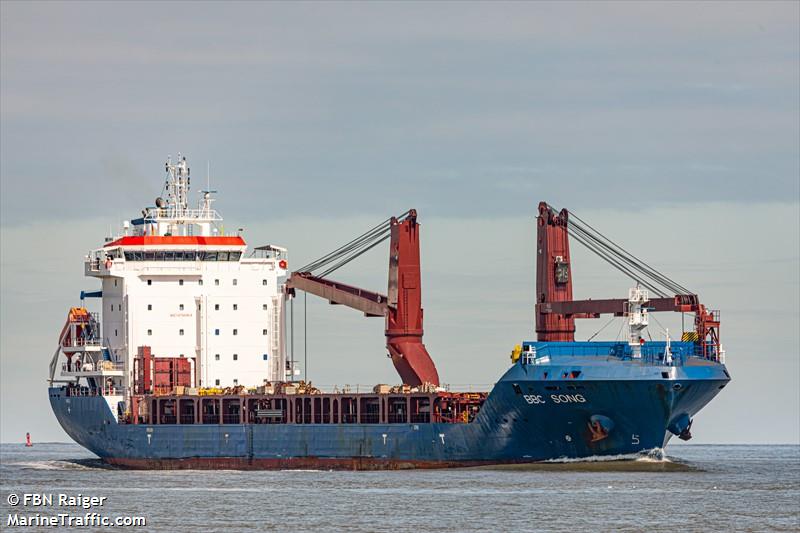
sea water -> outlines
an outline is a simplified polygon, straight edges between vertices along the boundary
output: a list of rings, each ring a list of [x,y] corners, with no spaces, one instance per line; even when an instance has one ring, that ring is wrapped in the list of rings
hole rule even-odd
[[[639,456],[553,461],[531,465],[419,471],[361,472],[321,471],[130,471],[108,467],[76,444],[40,443],[29,449],[21,444],[0,444],[0,531],[102,531],[106,530],[189,532],[288,531],[418,532],[439,531],[760,531],[765,530],[800,531],[800,445],[670,445],[666,451]],[[9,515],[52,517],[60,513],[84,517],[91,512],[108,517],[145,517],[146,526],[106,528],[95,526],[54,527],[9,525]],[[87,509],[40,505],[8,504],[9,495],[51,495],[57,503],[59,496],[104,498],[103,504]]]

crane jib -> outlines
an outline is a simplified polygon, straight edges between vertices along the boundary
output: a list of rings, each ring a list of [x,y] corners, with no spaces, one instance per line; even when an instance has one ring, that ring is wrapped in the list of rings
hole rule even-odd
[[[344,245],[293,273],[287,283],[287,291],[302,290],[328,300],[332,304],[344,305],[360,311],[369,317],[383,316],[386,320],[385,336],[388,354],[404,383],[413,386],[427,384],[439,386],[439,377],[433,361],[423,343],[423,312],[421,304],[419,233],[415,210],[410,210],[399,217],[393,217],[381,223]],[[386,295],[324,278],[326,276],[375,247],[386,239],[390,239],[389,256],[388,290]]]

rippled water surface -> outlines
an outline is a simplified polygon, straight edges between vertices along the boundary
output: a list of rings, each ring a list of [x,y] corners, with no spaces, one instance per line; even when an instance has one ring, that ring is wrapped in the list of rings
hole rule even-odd
[[[107,503],[91,510],[110,517],[130,515],[146,517],[147,526],[122,529],[134,531],[204,532],[269,531],[569,531],[639,531],[643,530],[720,531],[800,530],[800,446],[736,446],[676,445],[668,448],[666,455],[614,460],[551,462],[528,466],[426,471],[372,472],[297,471],[260,472],[216,471],[127,471],[104,467],[94,456],[75,444],[38,444],[31,448],[13,444],[0,445],[0,491],[2,495],[1,531],[53,531],[61,528],[9,527],[8,514],[53,516],[66,509],[54,507],[9,506],[8,494],[36,493],[107,496]],[[87,510],[66,510],[78,516]],[[89,527],[74,530],[88,531],[103,530]]]

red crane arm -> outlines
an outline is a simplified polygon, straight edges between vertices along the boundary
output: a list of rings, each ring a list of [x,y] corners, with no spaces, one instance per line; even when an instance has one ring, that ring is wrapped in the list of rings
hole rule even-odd
[[[594,318],[600,314],[614,314],[618,316],[624,315],[628,301],[624,299],[602,299],[594,300],[583,300],[548,302],[538,303],[536,307],[536,314],[557,314],[569,316],[576,318]],[[663,298],[651,298],[646,306],[651,311],[697,312],[698,308],[697,295],[680,295],[675,297]]]
[[[368,317],[387,316],[387,297],[384,295],[334,281],[314,276],[306,272],[294,272],[287,284],[288,288],[301,290],[328,300],[332,305],[341,304],[362,311]]]
[[[538,207],[537,232],[536,311],[549,305],[571,302],[573,293],[568,231],[567,232],[568,212],[565,208],[559,213],[555,213],[546,202],[541,202]],[[573,316],[562,313],[540,311],[536,313],[536,333],[540,341],[561,342],[574,342],[575,325]]]
[[[572,300],[572,274],[569,245],[570,224],[569,213],[565,208],[558,213],[545,202],[540,202],[538,207],[539,215],[537,219],[537,261],[535,317],[538,340],[546,342],[574,342],[575,318],[596,318],[603,314],[624,315],[628,301],[623,299]],[[720,353],[719,334],[719,312],[706,309],[696,294],[677,294],[673,297],[663,297],[650,299],[647,304],[650,311],[694,312],[696,340],[703,357],[715,357]],[[684,288],[667,279],[676,291]],[[578,239],[583,245],[585,240]]]
[[[439,386],[439,377],[436,368],[422,341],[423,335],[423,310],[421,304],[422,293],[420,274],[419,227],[416,220],[416,211],[412,209],[403,221],[391,220],[391,230],[389,260],[388,309],[385,332],[388,351],[394,365],[404,382],[413,386],[428,383]]]
[[[416,221],[416,210],[411,210],[403,220],[390,219],[390,239],[388,296],[349,285],[315,276],[307,272],[295,272],[287,282],[287,290],[302,290],[326,299],[332,304],[341,304],[361,311],[367,316],[386,316],[386,344],[389,355],[403,382],[412,386],[428,383],[439,386],[438,372],[422,341],[423,333],[423,311],[421,305],[420,263],[419,242],[419,226]]]

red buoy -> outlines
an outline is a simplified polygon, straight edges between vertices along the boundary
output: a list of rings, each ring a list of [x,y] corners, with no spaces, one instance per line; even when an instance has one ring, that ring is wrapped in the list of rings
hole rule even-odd
[[[28,433],[30,432],[26,433],[26,442],[25,446],[27,447],[31,447],[34,445],[32,445],[30,433]]]

